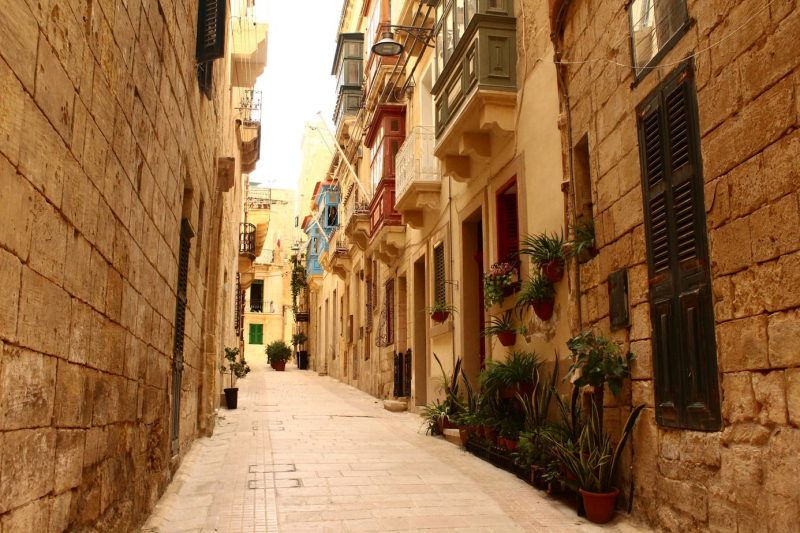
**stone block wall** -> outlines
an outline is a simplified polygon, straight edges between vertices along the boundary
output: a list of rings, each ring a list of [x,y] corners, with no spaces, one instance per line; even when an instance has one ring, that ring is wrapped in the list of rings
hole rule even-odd
[[[560,45],[563,59],[572,63],[561,66],[568,88],[574,144],[588,133],[595,224],[600,255],[581,267],[581,324],[610,333],[607,277],[613,270],[628,267],[631,328],[609,334],[637,355],[630,387],[618,401],[606,395],[611,420],[622,418],[631,404],[646,403],[633,443],[632,472],[634,514],[668,531],[793,531],[800,520],[800,500],[794,486],[800,474],[796,460],[800,452],[800,167],[800,57],[795,39],[800,32],[800,8],[795,0],[688,1],[690,29],[652,72],[635,85],[631,67],[628,14],[624,2],[574,0],[567,5]],[[635,108],[684,57],[696,52],[695,66],[720,385],[722,400],[723,430],[709,433],[661,428],[655,423],[648,276]],[[570,149],[564,128],[565,149]]]
[[[199,407],[216,377],[216,365],[201,356],[205,335],[221,340],[230,329],[204,314],[208,302],[219,298],[221,281],[209,287],[208,272],[228,268],[228,279],[234,279],[235,244],[219,246],[219,233],[235,235],[239,214],[232,197],[217,194],[214,157],[233,150],[231,107],[225,96],[226,62],[217,60],[216,100],[207,100],[198,90],[194,57],[197,2],[173,0],[0,0],[0,291],[0,528],[4,533],[77,530],[131,531],[142,522],[169,480],[171,469],[198,434],[198,420],[209,415]],[[172,391],[171,377],[180,221],[187,216],[196,230],[190,263],[183,380],[181,391]],[[180,455],[170,457],[170,397],[181,395]]]

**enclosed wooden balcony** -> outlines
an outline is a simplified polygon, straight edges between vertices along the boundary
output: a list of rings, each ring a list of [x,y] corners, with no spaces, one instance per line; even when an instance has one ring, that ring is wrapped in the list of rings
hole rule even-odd
[[[434,154],[442,162],[441,173],[459,181],[470,180],[475,174],[475,170],[480,167],[511,139],[515,128],[516,93],[517,89],[516,60],[516,21],[513,10],[514,1],[478,3],[476,12],[463,15],[466,19],[457,21],[464,29],[463,34],[442,31],[447,24],[437,26],[437,63],[440,73],[432,90],[435,98],[436,116],[436,145]],[[450,14],[444,13],[444,21],[449,20]]]
[[[370,205],[370,226],[371,234],[369,248],[379,259],[388,265],[392,263],[400,254],[405,244],[405,229],[400,214],[394,209],[395,201],[395,183],[393,179],[387,179],[381,181]]]
[[[433,128],[417,126],[408,136],[398,152],[396,158],[396,187],[395,194],[396,198],[395,209],[401,216],[403,222],[415,228],[421,227],[424,222],[424,210],[429,209],[433,210],[439,207],[441,191],[441,176],[438,170],[438,162],[434,155],[435,136]]]
[[[256,226],[251,223],[240,223],[238,266],[241,282],[243,289],[247,289],[252,283],[254,276],[252,272],[253,263],[256,257]]]

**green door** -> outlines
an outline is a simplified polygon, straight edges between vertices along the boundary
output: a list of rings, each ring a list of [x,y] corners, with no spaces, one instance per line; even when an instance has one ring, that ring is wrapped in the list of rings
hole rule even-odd
[[[263,324],[249,324],[249,344],[263,344]]]

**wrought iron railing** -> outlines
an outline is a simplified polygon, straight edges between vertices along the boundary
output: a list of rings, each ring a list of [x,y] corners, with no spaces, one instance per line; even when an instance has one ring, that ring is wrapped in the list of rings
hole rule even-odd
[[[239,255],[255,255],[256,245],[256,225],[249,223],[240,223],[239,246]]]
[[[333,242],[334,254],[347,254],[350,248],[349,240],[346,235],[337,231],[335,240]]]
[[[344,227],[348,226],[353,216],[369,216],[369,203],[365,201],[358,201],[358,195],[353,191],[347,198],[345,204],[343,226]]]
[[[413,182],[423,181],[430,182],[437,182],[441,180],[436,159],[434,155],[435,135],[433,127],[417,126],[410,133],[396,155],[395,163],[396,171],[396,199],[400,199],[405,193]]]

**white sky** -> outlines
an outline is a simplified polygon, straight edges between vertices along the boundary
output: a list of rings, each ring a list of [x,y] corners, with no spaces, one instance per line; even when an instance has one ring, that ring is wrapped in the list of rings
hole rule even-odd
[[[296,189],[302,160],[300,148],[306,122],[315,119],[319,110],[330,124],[335,102],[335,78],[330,74],[336,43],[336,36],[343,0],[255,0],[255,20],[269,23],[268,56],[265,72],[256,82],[256,89],[262,91],[262,135],[260,160],[250,179],[265,186]]]

